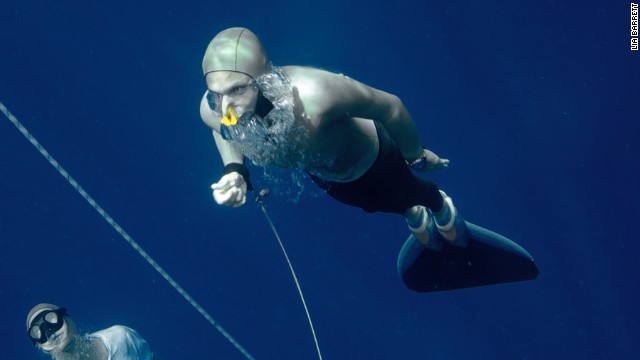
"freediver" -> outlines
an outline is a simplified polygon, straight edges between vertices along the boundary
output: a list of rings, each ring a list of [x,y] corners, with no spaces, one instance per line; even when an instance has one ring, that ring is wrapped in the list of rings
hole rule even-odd
[[[340,74],[305,66],[272,66],[262,44],[254,33],[247,28],[233,27],[222,31],[215,36],[206,49],[202,65],[207,87],[200,105],[201,118],[213,131],[213,136],[224,166],[223,175],[219,181],[211,185],[214,199],[219,205],[239,207],[246,203],[247,190],[252,190],[245,158],[258,166],[302,169],[330,196],[343,203],[361,208],[367,212],[397,213],[405,216],[409,229],[422,245],[433,250],[439,250],[445,241],[460,247],[465,247],[467,229],[450,197],[438,189],[435,183],[414,174],[446,168],[450,162],[422,146],[416,125],[409,112],[398,97]]]

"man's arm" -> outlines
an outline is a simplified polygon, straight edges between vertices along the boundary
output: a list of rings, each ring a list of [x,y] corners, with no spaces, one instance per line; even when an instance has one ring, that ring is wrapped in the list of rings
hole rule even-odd
[[[217,147],[219,153],[224,165],[228,165],[232,163],[240,164],[244,164],[244,158],[242,154],[237,150],[227,141],[223,139],[221,135],[217,131],[213,130],[213,137]]]
[[[248,171],[244,165],[244,156],[220,135],[220,120],[215,117],[213,112],[209,107],[205,92],[200,105],[200,114],[203,122],[209,126],[212,130],[213,137],[219,153],[224,165],[223,175],[219,181],[211,185],[212,194],[217,204],[226,206],[235,207],[239,207],[245,204],[247,189],[251,189]]]
[[[244,158],[242,154],[234,148],[231,145],[228,141],[224,140],[220,134],[220,126],[219,119],[217,122],[212,110],[209,107],[206,97],[206,92],[200,104],[200,115],[204,123],[212,129],[213,137],[224,166],[231,163],[244,164]]]

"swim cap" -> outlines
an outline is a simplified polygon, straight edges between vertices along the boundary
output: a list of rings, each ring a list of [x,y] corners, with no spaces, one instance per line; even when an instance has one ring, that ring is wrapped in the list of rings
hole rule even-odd
[[[41,303],[32,308],[28,314],[26,320],[26,324],[27,330],[29,330],[31,323],[36,317],[37,315],[43,311],[48,310],[57,310],[60,308],[59,307],[53,304],[45,303]]]
[[[237,27],[224,30],[217,34],[209,44],[203,59],[203,71],[204,75],[216,71],[231,71],[240,72],[255,78],[263,74],[271,71],[271,65],[262,45],[256,35],[248,29]]]

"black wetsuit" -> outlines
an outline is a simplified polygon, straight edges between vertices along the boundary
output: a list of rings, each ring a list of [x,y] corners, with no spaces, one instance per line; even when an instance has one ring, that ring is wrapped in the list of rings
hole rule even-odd
[[[435,183],[415,176],[402,155],[398,147],[388,133],[381,124],[375,123],[377,133],[379,141],[379,149],[377,157],[370,169],[361,177],[353,181],[344,183],[327,181],[312,175],[313,181],[326,191],[330,196],[343,203],[361,208],[367,212],[381,212],[403,214],[411,207],[418,205],[422,205],[436,212],[442,208],[443,199]]]

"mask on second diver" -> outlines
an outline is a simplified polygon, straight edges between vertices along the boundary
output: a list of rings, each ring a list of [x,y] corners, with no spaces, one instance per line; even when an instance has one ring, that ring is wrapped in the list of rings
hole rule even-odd
[[[46,343],[49,337],[61,329],[64,323],[63,316],[67,315],[66,308],[61,308],[56,310],[46,310],[41,313],[32,320],[31,325],[28,330],[28,336],[34,345]]]
[[[274,108],[273,104],[263,96],[261,92],[258,93],[258,99],[254,110],[245,112],[242,116],[238,117],[231,105],[227,107],[227,115],[222,116],[221,108],[219,110],[220,102],[219,96],[210,92],[206,95],[209,106],[220,120],[220,133],[223,139],[228,140],[242,140],[251,135],[257,135],[273,125],[271,120],[268,115],[270,111]]]

